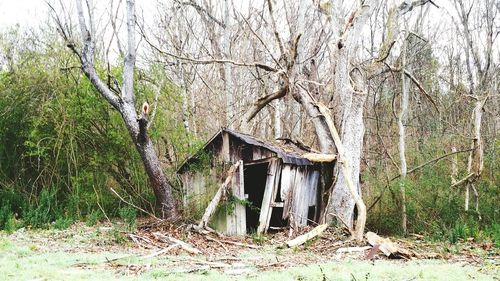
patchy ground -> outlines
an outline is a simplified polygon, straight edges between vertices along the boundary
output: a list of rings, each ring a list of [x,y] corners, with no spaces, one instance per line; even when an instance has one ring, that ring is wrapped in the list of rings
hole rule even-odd
[[[352,253],[338,253],[338,249],[356,245],[342,242],[343,235],[329,230],[320,238],[307,243],[299,248],[291,249],[282,246],[288,239],[288,233],[281,232],[272,235],[241,239],[219,236],[213,233],[203,234],[187,230],[186,225],[172,226],[145,225],[132,233],[118,231],[124,227],[105,225],[89,227],[81,222],[66,230],[21,230],[9,235],[0,233],[0,280],[11,280],[164,280],[282,280],[500,280],[500,260],[499,251],[487,244],[476,244],[472,241],[456,245],[434,244],[415,239],[407,240],[397,240],[398,244],[418,254],[418,258],[407,260],[390,260],[379,254],[371,260],[365,260],[368,251]],[[190,254],[180,246],[171,246],[162,239],[163,235],[187,242],[202,253]]]

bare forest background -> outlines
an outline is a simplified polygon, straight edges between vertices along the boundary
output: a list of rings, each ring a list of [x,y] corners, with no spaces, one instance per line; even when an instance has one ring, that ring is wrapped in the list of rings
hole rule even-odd
[[[9,27],[0,32],[0,229],[11,231],[21,227],[66,227],[77,219],[93,223],[118,217],[132,220],[139,215],[149,214],[169,218],[182,216],[181,189],[175,175],[176,167],[223,126],[269,140],[288,138],[325,153],[336,153],[340,161],[335,171],[336,180],[331,189],[328,213],[357,230],[365,226],[355,225],[353,212],[366,210],[366,229],[387,234],[421,233],[437,240],[456,241],[463,238],[492,239],[500,246],[500,110],[500,42],[500,2],[495,0],[375,1],[262,0],[258,1],[165,0],[149,3],[155,12],[144,12],[138,1],[48,1],[46,21],[37,28]]]

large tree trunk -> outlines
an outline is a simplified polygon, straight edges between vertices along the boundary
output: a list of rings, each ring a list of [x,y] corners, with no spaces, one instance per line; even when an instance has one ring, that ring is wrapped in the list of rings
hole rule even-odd
[[[172,187],[165,175],[161,166],[161,162],[157,155],[152,142],[148,135],[147,130],[148,125],[147,112],[143,110],[142,116],[138,119],[134,105],[130,103],[124,102],[120,111],[130,136],[140,156],[147,174],[156,199],[156,208],[159,213],[161,218],[175,219],[177,216],[177,211],[174,198],[172,192]]]
[[[362,150],[364,133],[363,112],[363,107],[366,96],[360,95],[353,98],[352,106],[344,117],[341,137],[342,143],[345,148],[345,157],[351,172],[351,180],[359,196],[361,196],[360,180],[360,167]],[[328,214],[334,214],[349,226],[353,225],[355,201],[348,187],[346,176],[337,169],[337,180],[331,192],[328,209]]]
[[[337,99],[335,117],[337,127],[340,127],[340,137],[345,149],[345,157],[351,172],[351,180],[353,184],[357,189],[358,195],[361,196],[360,180],[360,168],[364,131],[363,112],[366,99],[366,92],[364,88],[364,79],[358,70],[351,71],[349,49],[352,46],[348,40],[345,47],[339,49],[336,63],[335,80],[335,86]],[[329,214],[333,214],[349,226],[353,225],[355,201],[348,187],[345,175],[337,168],[336,177],[337,179],[331,193],[327,210]],[[351,85],[351,80],[357,84]]]
[[[136,148],[140,155],[155,195],[156,201],[156,207],[159,212],[161,217],[164,218],[175,219],[177,216],[177,212],[171,186],[163,172],[160,161],[157,155],[152,142],[148,137],[144,143],[136,143]]]

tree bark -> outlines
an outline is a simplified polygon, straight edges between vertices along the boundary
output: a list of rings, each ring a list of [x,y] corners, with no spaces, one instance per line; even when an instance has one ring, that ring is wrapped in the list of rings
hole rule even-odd
[[[343,221],[349,226],[353,226],[354,218],[355,197],[351,193],[349,186],[349,180],[353,184],[356,189],[358,195],[361,199],[360,176],[360,167],[364,133],[364,123],[363,118],[364,104],[367,97],[363,75],[356,69],[351,70],[351,53],[356,50],[357,43],[362,27],[372,12],[374,3],[367,1],[354,12],[351,17],[357,17],[348,19],[353,24],[342,27],[336,26],[335,28],[340,31],[339,38],[336,45],[337,48],[335,74],[335,120],[340,132],[340,138],[345,149],[345,159],[349,165],[350,175],[349,179],[346,178],[346,174],[337,168],[336,175],[337,179],[331,191],[327,210],[327,214],[333,214]],[[332,14],[339,13],[336,1],[332,1]]]
[[[399,130],[399,144],[400,168],[401,180],[400,184],[401,206],[401,225],[404,236],[407,232],[407,225],[406,202],[405,182],[407,173],[407,165],[405,152],[406,146],[405,132],[405,128],[404,123],[406,122],[408,109],[409,96],[408,95],[408,85],[405,73],[402,70],[401,75],[401,85],[402,89],[401,94],[401,106],[397,121]],[[403,42],[402,53],[402,69],[405,69],[406,65],[406,53],[407,45],[406,40]]]
[[[235,117],[234,108],[235,108],[233,95],[234,95],[233,85],[232,80],[233,79],[232,66],[228,63],[224,63],[224,88],[226,99],[226,123],[228,128],[234,129],[234,115]],[[224,58],[228,59],[231,57],[230,52],[230,27],[229,0],[224,0],[224,22],[225,26],[223,30],[222,43],[222,47],[224,54]]]

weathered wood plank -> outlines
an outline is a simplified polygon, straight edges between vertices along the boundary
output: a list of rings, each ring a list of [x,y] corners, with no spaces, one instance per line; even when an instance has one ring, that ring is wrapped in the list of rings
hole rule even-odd
[[[290,188],[291,178],[291,166],[289,165],[283,165],[282,171],[281,174],[281,183],[280,198],[284,201],[288,194]]]
[[[293,219],[296,226],[302,226],[307,225],[308,200],[307,185],[306,179],[307,179],[308,170],[299,166],[296,173],[294,192],[293,201],[292,207]]]
[[[227,132],[223,132],[222,135],[222,145],[221,154],[223,161],[228,162],[230,161],[230,150],[229,135]]]
[[[265,230],[268,214],[270,210],[271,201],[275,186],[275,178],[277,174],[277,171],[279,160],[276,159],[271,161],[268,169],[268,173],[266,181],[265,191],[264,192],[260,215],[259,220],[259,225],[257,229],[257,233],[263,233]]]
[[[317,205],[317,201],[318,185],[320,175],[319,171],[316,170],[311,173],[310,172],[308,188],[309,200],[309,207],[315,206]]]
[[[290,217],[290,212],[292,211],[294,198],[295,188],[296,184],[295,183],[297,171],[297,166],[290,166],[290,173],[288,183],[288,189],[284,198],[283,196],[284,204],[283,215],[283,219],[286,219]],[[283,185],[283,180],[282,183]]]
[[[243,205],[236,203],[232,214],[227,214],[227,222],[226,233],[232,235],[246,235],[246,209]],[[231,190],[234,196],[242,201],[244,198],[244,188],[243,165],[243,161],[239,159],[238,164],[238,170],[233,176],[231,180]]]
[[[273,211],[274,206],[272,205],[276,202],[277,192],[279,188],[280,179],[282,168],[281,161],[277,159],[277,164],[275,170],[274,183],[272,189],[272,194],[269,206],[269,208],[265,222],[264,228],[264,232],[267,232],[268,227],[269,228],[271,216]]]
[[[245,206],[241,204],[237,204],[235,208],[235,212],[237,219],[237,235],[245,235],[246,233],[246,206]],[[245,198],[244,191],[244,169],[243,160],[238,161],[240,164],[238,173],[238,181],[237,185],[233,187],[233,191],[235,196],[242,200],[246,199]]]

